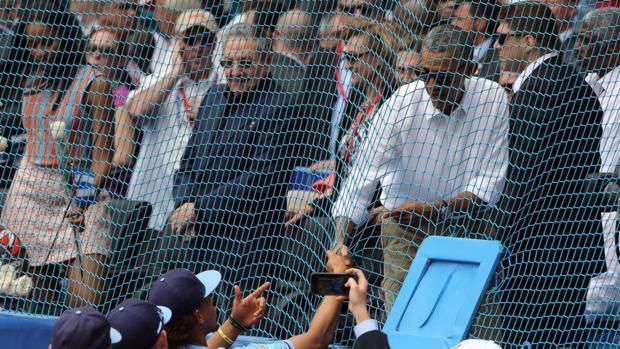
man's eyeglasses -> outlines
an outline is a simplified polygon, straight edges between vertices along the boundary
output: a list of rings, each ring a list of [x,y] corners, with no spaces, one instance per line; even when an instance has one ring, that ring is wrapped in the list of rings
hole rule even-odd
[[[208,34],[204,33],[206,34],[191,35],[187,35],[182,38],[183,42],[188,46],[194,46],[198,45],[205,46],[209,46],[213,44],[215,40],[215,35]]]
[[[342,55],[343,59],[348,62],[352,63],[356,62],[360,60],[365,56],[371,52],[367,51],[359,53],[345,52],[343,50]]]
[[[254,66],[255,64],[253,60],[249,59],[241,59],[237,60],[229,59],[222,59],[220,62],[220,66],[225,69],[229,69],[234,67],[235,63],[238,68],[243,69],[248,69]]]
[[[353,16],[359,15],[367,17],[372,15],[375,11],[375,10],[372,5],[366,4],[360,4],[356,5],[339,5],[337,9],[340,12]]]

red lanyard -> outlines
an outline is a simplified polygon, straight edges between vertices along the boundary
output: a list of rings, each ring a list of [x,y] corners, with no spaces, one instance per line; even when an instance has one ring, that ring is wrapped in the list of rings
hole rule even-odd
[[[181,97],[181,101],[183,109],[183,113],[185,117],[188,122],[190,128],[193,128],[193,120],[189,117],[190,109],[191,108],[186,94],[184,84],[180,84],[182,85],[179,88],[179,93]]]
[[[338,45],[336,53],[336,63],[335,78],[337,83],[337,87],[340,94],[343,99],[346,100],[347,98],[347,93],[340,79],[341,75],[340,66],[340,61],[341,55],[344,49],[344,41],[341,41]]]
[[[348,164],[351,158],[356,146],[356,141],[359,136],[359,128],[372,111],[381,98],[381,95],[376,95],[373,99],[366,107],[364,111],[359,113],[356,117],[356,123],[352,127],[352,136],[347,140],[346,147],[343,157],[346,164]]]

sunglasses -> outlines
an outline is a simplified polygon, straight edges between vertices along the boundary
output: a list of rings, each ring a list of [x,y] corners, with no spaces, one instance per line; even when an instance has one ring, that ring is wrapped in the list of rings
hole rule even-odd
[[[98,56],[113,56],[117,54],[117,53],[116,49],[109,47],[100,47],[93,45],[88,45],[87,50],[88,53]]]
[[[454,71],[432,71],[425,69],[419,67],[412,70],[418,77],[419,80],[426,82],[432,78],[434,82],[434,85],[446,86],[450,84],[454,79],[458,75],[463,73],[458,72],[464,67],[466,63],[463,63],[457,67]]]
[[[187,35],[182,38],[183,42],[188,46],[198,46],[196,45],[205,46],[210,46],[214,43],[215,39],[215,35],[205,34],[198,34],[196,35]]]
[[[356,62],[360,60],[365,56],[370,53],[370,51],[366,51],[364,52],[358,53],[346,52],[342,52],[342,56],[344,60],[349,62],[351,63]]]
[[[509,37],[519,37],[523,36],[523,35],[515,33],[498,33],[495,35],[496,41],[499,45],[505,45],[505,44]]]
[[[220,62],[220,66],[225,69],[228,69],[233,68],[234,65],[241,69],[248,69],[254,66],[256,64],[250,59],[241,59],[237,60],[229,59],[222,59]]]
[[[339,5],[337,9],[338,9],[338,11],[348,15],[354,16],[359,15],[364,16],[368,16],[374,13],[375,9],[370,5],[366,4],[360,4],[356,5]]]

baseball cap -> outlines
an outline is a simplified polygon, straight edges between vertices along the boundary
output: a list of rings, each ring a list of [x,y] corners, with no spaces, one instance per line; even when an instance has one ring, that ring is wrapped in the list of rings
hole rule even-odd
[[[148,299],[151,303],[169,308],[172,312],[171,321],[174,321],[180,317],[191,313],[198,308],[203,300],[210,296],[212,292],[216,289],[221,280],[221,273],[212,270],[202,272],[196,275],[187,269],[179,268],[168,271],[155,281],[148,295]]]
[[[67,310],[60,316],[54,325],[51,345],[55,349],[81,349],[85,348],[100,349],[105,349],[109,348],[112,342],[111,335],[111,328],[110,324],[105,316],[91,307],[86,306],[80,308]]]
[[[127,299],[118,305],[109,313],[108,318],[111,328],[111,336],[114,343],[112,349],[150,349],[156,342],[165,324],[170,320],[171,314],[170,309],[137,299]]]
[[[468,340],[463,341],[456,345],[451,348],[453,349],[501,349],[501,347],[494,342],[492,341],[472,339],[468,339]]]
[[[181,13],[177,19],[175,26],[175,32],[178,34],[182,34],[188,29],[192,27],[202,27],[206,29],[214,34],[216,34],[218,30],[218,25],[216,21],[214,16],[209,12],[204,10],[189,10]]]

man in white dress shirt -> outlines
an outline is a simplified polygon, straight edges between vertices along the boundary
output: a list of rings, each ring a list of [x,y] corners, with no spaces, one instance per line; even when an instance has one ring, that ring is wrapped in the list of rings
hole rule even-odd
[[[129,186],[127,195],[129,199],[148,201],[154,207],[148,228],[162,230],[167,219],[174,209],[174,202],[172,196],[173,179],[175,171],[179,168],[180,160],[192,131],[192,125],[202,98],[212,86],[212,82],[209,78],[212,63],[211,55],[218,28],[214,16],[203,10],[194,10],[181,13],[176,24],[176,38],[181,58],[179,64],[175,65],[168,74],[152,86],[130,97],[126,106],[136,125],[142,128],[144,133],[139,155]]]
[[[356,226],[375,215],[382,214],[382,242],[384,253],[384,287],[386,310],[389,312],[420,244],[426,236],[442,234],[442,229],[437,225],[445,209],[469,210],[482,203],[494,203],[499,197],[508,160],[508,102],[502,87],[491,81],[470,76],[476,67],[471,58],[474,45],[471,36],[460,28],[450,25],[442,25],[431,30],[423,41],[417,73],[420,80],[400,88],[378,111],[368,131],[368,137],[354,160],[353,166],[332,214],[336,219],[337,239],[335,248],[349,260],[347,241]],[[382,209],[371,212],[367,210],[377,184],[381,186]]]

